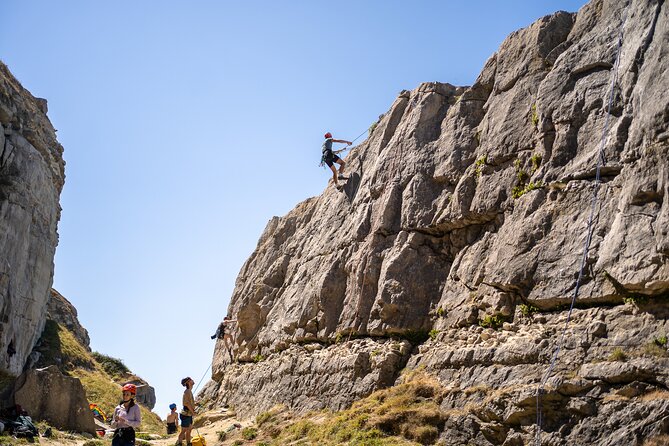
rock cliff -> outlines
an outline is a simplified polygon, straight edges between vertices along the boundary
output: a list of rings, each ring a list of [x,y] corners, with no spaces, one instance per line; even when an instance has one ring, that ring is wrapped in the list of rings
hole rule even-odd
[[[55,131],[48,118],[46,100],[33,97],[13,76],[5,65],[0,63],[0,407],[22,404],[36,420],[48,420],[57,428],[94,432],[95,426],[87,404],[87,396],[104,406],[106,410],[112,410],[119,395],[119,383],[132,382],[138,385],[137,401],[151,409],[155,404],[155,389],[128,369],[119,360],[90,350],[88,331],[79,323],[75,307],[58,292],[52,289],[54,253],[58,242],[57,226],[60,215],[59,197],[64,181],[63,147],[57,141]],[[164,430],[159,417],[143,407],[145,414],[144,426],[153,431]]]
[[[214,352],[212,380],[200,396],[211,405],[232,403],[240,414],[253,415],[281,402],[296,410],[347,407],[357,399],[394,382],[403,367],[421,367],[437,376],[450,393],[440,406],[451,414],[441,435],[462,444],[522,444],[532,438],[536,414],[535,392],[566,326],[565,341],[542,402],[546,443],[636,444],[642,437],[669,430],[669,362],[667,354],[669,271],[669,5],[662,0],[594,0],[575,13],[558,12],[508,36],[470,88],[430,82],[401,93],[364,142],[346,156],[350,179],[342,193],[329,186],[322,195],[302,202],[286,216],[272,218],[238,276],[228,312],[239,321],[234,330],[233,363],[220,339]],[[574,292],[593,202],[596,216],[576,308],[567,325],[568,307]],[[603,149],[601,182],[595,181],[600,145]],[[615,70],[619,30],[623,31],[619,69]],[[611,113],[607,112],[610,86],[614,75]]]
[[[63,148],[57,141],[55,131],[46,115],[47,110],[46,101],[32,96],[12,75],[4,64],[0,62],[0,370],[16,376],[22,371],[27,359],[42,331],[46,318],[46,307],[52,283],[54,253],[58,241],[57,224],[60,217],[59,197],[64,183],[64,162],[62,156]]]
[[[51,320],[61,325],[71,332],[79,343],[90,352],[90,339],[87,330],[81,324],[78,319],[78,314],[76,308],[61,294],[56,289],[50,289],[50,298],[47,303],[47,319]]]

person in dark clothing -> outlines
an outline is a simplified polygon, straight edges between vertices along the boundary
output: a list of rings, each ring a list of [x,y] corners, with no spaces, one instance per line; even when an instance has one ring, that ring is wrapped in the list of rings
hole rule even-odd
[[[334,183],[335,187],[339,188],[340,187],[338,179],[346,180],[347,178],[343,176],[342,172],[346,164],[337,154],[338,151],[333,151],[332,146],[333,143],[341,143],[351,145],[352,142],[344,140],[333,139],[332,134],[328,132],[324,134],[325,140],[322,147],[322,159],[332,171]],[[340,165],[339,171],[338,172],[334,164],[336,163]]]
[[[222,339],[225,347],[228,352],[230,356],[231,361],[233,360],[232,351],[232,343],[233,345],[232,334],[228,331],[226,331],[226,326],[237,322],[237,319],[232,319],[228,316],[225,316],[223,321],[219,325],[214,335],[211,336],[211,339]]]
[[[112,446],[135,446],[135,428],[139,427],[141,423],[141,415],[139,407],[134,400],[136,393],[136,386],[133,384],[127,384],[123,386],[122,393],[123,399],[115,409],[112,420],[111,425],[115,429],[112,441]]]
[[[176,410],[178,406],[174,403],[169,405],[170,411],[166,418],[167,432],[168,436],[170,434],[176,433],[179,420],[179,414]]]

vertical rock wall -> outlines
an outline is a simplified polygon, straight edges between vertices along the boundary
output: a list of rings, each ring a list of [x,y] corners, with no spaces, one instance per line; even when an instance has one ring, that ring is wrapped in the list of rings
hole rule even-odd
[[[669,6],[664,0],[593,0],[575,14],[558,12],[508,36],[470,88],[431,82],[401,93],[368,138],[346,156],[349,181],[342,194],[329,185],[322,195],[305,201],[285,216],[272,218],[238,277],[228,312],[238,320],[232,352],[238,363],[232,363],[220,340],[213,357],[213,380],[201,395],[212,404],[231,403],[242,414],[255,414],[280,402],[298,411],[307,408],[341,408],[389,382],[404,367],[425,367],[449,389],[441,409],[451,414],[441,435],[448,444],[524,444],[532,440],[532,425],[536,416],[535,390],[563,331],[581,259],[594,189],[598,185],[596,216],[581,289],[562,353],[547,391],[545,412],[549,444],[635,444],[645,436],[666,431],[666,390],[669,380],[666,344],[669,286]],[[620,29],[624,34],[610,115],[607,109]],[[602,182],[595,182],[597,156],[603,143]]]
[[[53,260],[58,241],[57,226],[60,215],[59,197],[64,181],[64,162],[62,156],[63,149],[56,139],[55,131],[47,117],[46,101],[34,97],[20,85],[4,64],[0,63],[0,370],[16,375],[21,372],[28,357],[44,326],[54,267]]]

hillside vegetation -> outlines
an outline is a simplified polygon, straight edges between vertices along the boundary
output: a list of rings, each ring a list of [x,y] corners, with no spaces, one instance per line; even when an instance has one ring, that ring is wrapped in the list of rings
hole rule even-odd
[[[44,367],[55,364],[63,373],[80,379],[85,390],[88,401],[97,404],[110,418],[120,399],[122,383],[139,378],[125,366],[121,360],[107,356],[97,352],[89,352],[87,348],[82,345],[67,328],[51,320],[47,320],[42,336],[35,350],[41,354],[36,367]],[[140,430],[151,433],[164,434],[164,426],[160,417],[139,403],[142,416],[142,424]]]

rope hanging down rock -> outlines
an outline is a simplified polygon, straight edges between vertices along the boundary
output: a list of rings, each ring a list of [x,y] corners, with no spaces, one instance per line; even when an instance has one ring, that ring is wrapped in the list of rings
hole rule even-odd
[[[600,182],[601,167],[604,163],[603,151],[608,137],[608,132],[614,93],[614,88],[617,80],[623,36],[623,32],[627,19],[630,2],[625,7],[624,12],[624,16],[619,29],[615,64],[612,71],[607,110],[605,121],[598,151],[596,169],[596,176],[593,188],[590,213],[588,220],[587,229],[582,255],[580,267],[566,321],[560,336],[559,341],[554,351],[550,365],[544,374],[537,389],[536,400],[536,406],[537,414],[536,425],[535,446],[541,446],[542,418],[542,402],[541,397],[544,392],[544,388],[554,369],[561,349],[563,345],[565,336],[579,291],[584,272],[588,252],[592,238],[592,232],[593,223],[596,212],[598,194]]]

